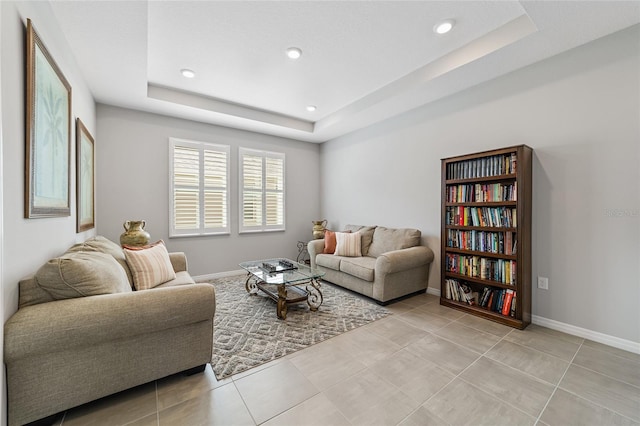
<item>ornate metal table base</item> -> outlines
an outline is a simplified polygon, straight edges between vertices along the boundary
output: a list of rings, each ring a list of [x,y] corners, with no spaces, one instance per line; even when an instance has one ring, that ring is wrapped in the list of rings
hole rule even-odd
[[[279,319],[286,319],[287,311],[287,305],[306,301],[311,311],[317,311],[323,302],[323,298],[318,280],[314,278],[305,283],[300,283],[296,285],[276,284],[269,284],[257,278],[249,272],[245,285],[247,292],[252,295],[256,295],[259,289],[277,303],[276,312]],[[305,289],[299,286],[306,284]]]

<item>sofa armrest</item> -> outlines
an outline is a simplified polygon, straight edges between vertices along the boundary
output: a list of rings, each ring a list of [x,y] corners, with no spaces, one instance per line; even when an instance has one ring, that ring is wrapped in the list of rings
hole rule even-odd
[[[26,307],[19,310],[5,323],[4,334],[4,361],[9,363],[22,358],[43,355],[76,347],[83,347],[145,334],[205,321],[213,321],[215,310],[215,295],[213,286],[206,284],[190,285],[61,300]]]
[[[170,260],[175,272],[188,271],[188,265],[186,256],[184,252],[173,252],[169,254]]]
[[[411,269],[429,264],[434,261],[434,254],[432,250],[425,246],[417,246],[413,247],[384,253],[376,258],[375,271],[375,276],[381,276],[387,274]]]
[[[315,239],[317,240],[312,240],[308,242],[307,249],[310,258],[311,264],[311,268],[316,268],[316,264],[315,260],[317,254],[321,254],[324,250],[324,239]]]

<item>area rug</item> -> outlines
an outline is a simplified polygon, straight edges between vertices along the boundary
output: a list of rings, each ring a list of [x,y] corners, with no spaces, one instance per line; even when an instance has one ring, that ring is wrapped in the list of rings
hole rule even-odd
[[[214,345],[211,365],[216,376],[219,380],[241,372],[302,349],[389,315],[391,312],[369,300],[327,283],[320,283],[324,302],[316,312],[310,311],[306,303],[291,304],[288,307],[286,320],[278,320],[276,313],[276,303],[260,292],[256,295],[249,295],[245,289],[246,274],[208,281],[216,288],[216,309],[214,321]]]

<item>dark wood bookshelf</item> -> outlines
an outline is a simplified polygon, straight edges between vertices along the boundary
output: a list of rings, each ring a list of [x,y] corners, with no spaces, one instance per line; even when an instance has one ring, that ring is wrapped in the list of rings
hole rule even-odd
[[[523,330],[531,321],[531,220],[532,178],[532,149],[524,144],[516,146],[442,159],[441,262],[441,291],[440,304]],[[447,254],[484,258],[494,261],[502,259],[507,262],[515,262],[515,284],[511,285],[497,281],[473,277],[447,270]],[[511,232],[516,243],[516,253],[512,255],[447,247],[447,231],[452,229],[464,231]],[[453,206],[476,207],[507,207],[516,209],[517,227],[497,227],[465,226],[446,223],[447,207]],[[472,305],[465,302],[447,298],[447,279],[452,279],[478,293],[480,300],[485,286],[497,292],[503,290],[514,290],[515,296],[515,316],[505,315],[481,306],[477,303]],[[455,185],[487,184],[485,183],[501,183],[510,184],[517,183],[517,201],[465,202],[447,202],[448,187]],[[514,158],[516,163],[515,174],[510,169]]]

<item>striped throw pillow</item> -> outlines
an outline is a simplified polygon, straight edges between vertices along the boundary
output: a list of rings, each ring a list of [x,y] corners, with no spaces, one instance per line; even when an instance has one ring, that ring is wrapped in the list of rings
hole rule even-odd
[[[336,232],[336,249],[334,255],[344,256],[349,257],[361,257],[361,234],[358,232],[352,233],[348,233]]]
[[[163,242],[142,250],[136,250],[124,249],[126,260],[132,273],[134,284],[136,290],[143,290],[152,288],[158,285],[176,278],[176,275],[170,260],[168,252]]]

